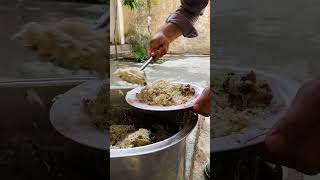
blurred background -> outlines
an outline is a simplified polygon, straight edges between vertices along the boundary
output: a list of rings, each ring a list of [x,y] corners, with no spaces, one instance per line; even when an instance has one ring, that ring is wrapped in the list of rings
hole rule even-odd
[[[99,150],[85,146],[68,139],[55,130],[49,119],[49,113],[54,97],[63,93],[82,82],[78,80],[65,83],[61,79],[66,79],[74,77],[80,77],[84,79],[88,77],[96,78],[96,74],[92,73],[87,70],[76,72],[71,69],[64,68],[44,60],[33,49],[24,46],[24,42],[20,39],[13,39],[14,35],[22,30],[22,25],[32,22],[42,24],[46,24],[52,20],[60,21],[64,19],[92,24],[105,13],[110,9],[107,6],[107,1],[93,0],[59,0],[55,1],[47,0],[0,0],[0,19],[1,23],[0,34],[0,98],[2,103],[0,103],[0,167],[1,179],[69,179],[73,178],[80,179],[107,179],[108,175],[109,165],[108,160],[110,155],[105,151]],[[45,106],[41,107],[38,103],[34,103],[33,98],[35,98]],[[60,80],[55,82],[47,80],[50,78],[60,78]]]
[[[295,0],[266,0],[262,1],[244,0],[241,1],[233,0],[216,1],[211,15],[214,20],[212,24],[214,34],[211,38],[214,45],[211,51],[215,58],[211,65],[227,65],[237,67],[242,67],[252,69],[262,70],[284,79],[295,80],[299,85],[311,79],[318,79],[320,76],[320,63],[319,59],[320,35],[319,17],[320,2],[315,0],[307,0],[303,1]],[[319,179],[318,176],[311,177],[303,175],[296,171],[284,168],[284,179],[304,180]]]
[[[35,22],[40,24],[44,24],[48,23],[52,20],[59,20],[66,19],[84,22],[93,23],[107,11],[107,5],[106,1],[94,0],[69,0],[71,1],[63,0],[54,1],[50,0],[1,0],[0,13],[0,21],[6,23],[1,26],[0,33],[0,80],[26,79],[41,78],[52,78],[82,76],[93,76],[93,74],[86,72],[74,72],[67,69],[52,65],[54,64],[41,61],[41,59],[38,54],[28,48],[24,47],[22,39],[13,39],[13,36],[21,30],[23,25],[31,22]]]

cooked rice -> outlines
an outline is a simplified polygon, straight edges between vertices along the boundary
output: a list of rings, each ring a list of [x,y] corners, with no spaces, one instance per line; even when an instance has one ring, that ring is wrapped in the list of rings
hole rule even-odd
[[[151,105],[170,106],[183,104],[193,99],[194,97],[195,91],[190,85],[176,84],[172,84],[164,80],[158,80],[153,83],[153,84],[145,86],[136,96],[139,101],[146,104]]]
[[[110,109],[110,116],[114,118],[108,118],[108,111],[107,107],[108,97],[107,89],[105,87],[100,90],[96,99],[92,100],[84,99],[83,104],[84,111],[88,114],[94,125],[98,129],[102,131],[106,132],[110,134],[110,148],[113,149],[128,148],[141,146],[157,142],[168,138],[173,134],[168,131],[166,124],[157,124],[152,125],[151,129],[147,128],[141,128],[135,125],[138,117],[132,114],[126,109],[118,108],[120,109],[114,107]],[[123,125],[124,122],[130,125]],[[116,115],[118,117],[113,117]]]
[[[133,125],[111,125],[110,128],[110,144],[113,145],[117,144],[117,143],[125,138],[128,134],[132,133],[137,130],[136,129]]]
[[[158,142],[168,138],[175,134],[183,125],[180,118],[181,117],[176,115],[171,118],[177,119],[172,122],[166,121],[159,121],[153,116],[147,115],[149,116],[143,115],[130,108],[112,104],[114,105],[109,109],[107,108],[109,97],[108,89],[105,87],[103,87],[98,94],[96,99],[92,100],[84,99],[83,102],[83,109],[89,116],[95,126],[98,129],[104,132],[109,133],[110,137],[110,149],[117,149],[137,147]],[[173,126],[174,123],[177,127]],[[111,118],[107,118],[110,116]],[[150,121],[144,120],[146,119]],[[106,113],[109,112],[110,114]]]
[[[123,80],[130,83],[135,84],[140,84],[145,85],[147,80],[146,75],[144,71],[140,71],[138,68],[130,67],[128,68],[123,68],[117,69],[115,73],[114,74]]]
[[[133,127],[135,126],[127,125],[112,125],[110,128],[111,137],[110,135],[111,148],[121,148],[119,149],[125,148],[129,148],[143,146],[152,143],[150,137],[151,131],[143,128],[138,129],[138,130]]]
[[[214,96],[212,109],[211,109],[214,126],[212,126],[211,130],[211,138],[223,137],[224,136],[239,132],[248,127],[256,124],[264,120],[268,116],[270,112],[269,108],[270,102],[270,94],[268,85],[261,81],[253,79],[251,84],[255,91],[260,94],[256,95],[252,98],[246,95],[252,95],[248,92],[243,94],[243,89],[239,88],[243,85],[247,85],[248,82],[244,81],[242,83],[242,77],[238,74],[232,75],[225,73],[215,72],[213,78]],[[227,83],[228,81],[228,89],[226,90]],[[260,98],[261,93],[264,98]],[[263,87],[262,89],[259,87]]]
[[[21,31],[14,36],[14,38],[21,38],[23,41],[25,46],[35,51],[39,55],[41,56],[41,60],[53,63],[64,68],[74,70],[84,69],[97,72],[101,74],[106,74],[106,57],[109,57],[106,46],[107,36],[107,33],[102,31],[94,30],[88,25],[79,22],[57,21],[52,21],[45,24],[34,23],[36,22],[29,23],[23,26]]]
[[[263,120],[267,117],[269,113],[267,109],[263,108],[259,108],[247,109],[242,111],[236,110],[238,109],[227,107],[229,108],[224,108],[224,109],[218,106],[214,106],[213,114],[212,116],[214,125],[211,129],[211,137],[215,138],[224,136],[239,132],[244,129],[251,125],[255,125],[259,122]]]

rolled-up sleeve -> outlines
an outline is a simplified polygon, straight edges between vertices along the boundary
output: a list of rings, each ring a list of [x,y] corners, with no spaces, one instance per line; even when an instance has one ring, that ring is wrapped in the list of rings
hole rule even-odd
[[[181,6],[173,13],[167,18],[166,22],[168,23],[172,23],[178,26],[180,30],[181,30],[184,37],[192,38],[198,36],[198,33],[194,26],[195,22],[197,21],[198,17],[202,15],[205,8],[208,4],[209,0],[181,0]]]

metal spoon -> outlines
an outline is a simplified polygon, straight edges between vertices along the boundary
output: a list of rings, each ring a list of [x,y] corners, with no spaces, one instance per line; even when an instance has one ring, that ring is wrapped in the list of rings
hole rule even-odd
[[[154,56],[152,56],[140,67],[140,71],[143,71],[151,62],[152,61]]]
[[[140,68],[140,71],[143,71],[152,61],[155,56],[155,53],[153,52],[152,51],[151,56]]]

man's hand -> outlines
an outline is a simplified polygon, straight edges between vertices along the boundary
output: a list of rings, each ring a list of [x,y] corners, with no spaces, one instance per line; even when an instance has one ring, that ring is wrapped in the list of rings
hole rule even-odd
[[[161,31],[159,31],[153,38],[150,42],[147,48],[147,53],[148,57],[154,56],[153,63],[160,58],[166,54],[169,48],[170,41],[169,37],[168,37]]]
[[[148,57],[154,56],[153,63],[160,58],[166,54],[169,48],[170,43],[182,34],[181,30],[174,24],[170,23],[169,23],[167,24],[166,24],[157,32],[148,45],[147,49],[147,53]]]
[[[299,90],[291,106],[286,114],[279,123],[274,126],[266,138],[264,152],[262,154],[266,159],[274,163],[279,164],[296,169],[306,174],[316,174],[320,172],[320,81],[311,81],[311,82],[304,84]]]
[[[201,95],[197,100],[193,106],[193,110],[194,112],[202,115],[207,117],[210,116],[211,100],[211,92],[209,87],[208,87],[204,89]]]

